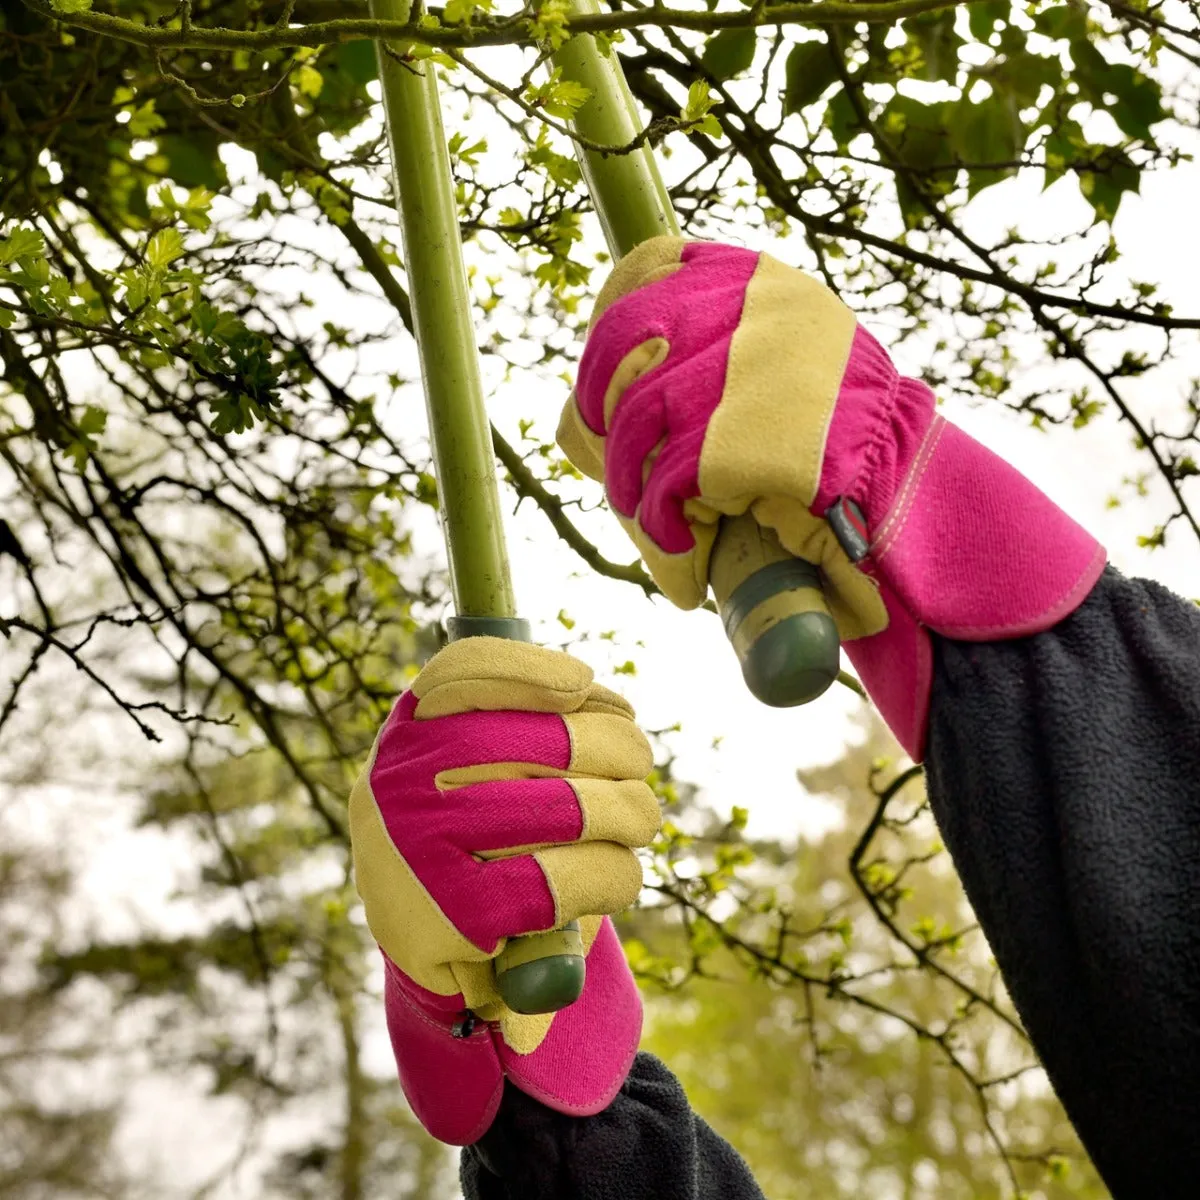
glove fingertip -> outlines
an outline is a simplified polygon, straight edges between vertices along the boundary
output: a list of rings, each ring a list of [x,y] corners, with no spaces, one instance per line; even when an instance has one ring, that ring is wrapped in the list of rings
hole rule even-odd
[[[682,267],[683,252],[688,243],[686,239],[671,235],[661,235],[641,243],[619,260],[605,282],[596,298],[589,324],[589,333],[607,309],[618,300]]]
[[[556,432],[556,442],[572,466],[594,481],[604,483],[604,440],[589,428],[584,421],[574,391],[564,406]]]

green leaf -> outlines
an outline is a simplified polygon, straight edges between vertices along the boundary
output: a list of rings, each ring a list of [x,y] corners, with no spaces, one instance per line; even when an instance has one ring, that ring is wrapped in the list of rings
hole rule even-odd
[[[172,356],[162,350],[154,348],[144,348],[138,352],[138,359],[141,365],[149,369],[165,368],[171,365],[173,361]]]
[[[840,148],[846,148],[854,138],[864,131],[858,114],[845,89],[841,88],[834,95],[828,103],[825,110],[824,123],[831,133]]]
[[[481,139],[467,145],[466,136],[462,131],[451,136],[448,144],[451,157],[467,166],[478,167],[478,156],[487,150],[487,139]]]
[[[592,92],[584,85],[572,80],[559,80],[554,82],[542,103],[544,110],[551,115],[564,119],[570,119],[590,96]]]
[[[323,88],[324,80],[320,72],[314,67],[306,63],[299,67],[294,76],[296,87],[301,94],[313,99],[319,96]]]
[[[994,92],[992,96],[975,104],[964,99],[952,106],[948,130],[953,148],[968,169],[968,192],[973,196],[987,187],[1015,174],[1016,166],[986,167],[973,164],[1011,164],[1018,160],[1024,148],[1026,133],[1015,99],[1010,93]]]
[[[447,24],[470,24],[478,11],[489,12],[493,6],[493,0],[447,0],[444,10],[444,17]]]
[[[706,43],[701,60],[703,65],[713,77],[720,81],[735,77],[750,68],[754,57],[757,39],[755,28],[731,28],[719,32]]]
[[[1068,1178],[1070,1171],[1070,1161],[1062,1155],[1052,1154],[1046,1159],[1046,1167],[1047,1175],[1051,1180],[1061,1181]]]
[[[1055,124],[1046,138],[1043,146],[1044,168],[1044,189],[1048,187],[1059,179],[1071,165],[1080,160],[1088,150],[1088,144],[1081,126],[1075,121],[1068,118]]]
[[[546,43],[553,51],[559,49],[568,39],[566,23],[570,15],[570,7],[569,0],[541,0],[536,6],[536,17],[531,26],[531,32],[537,41]]]
[[[77,422],[77,427],[80,432],[86,435],[102,433],[106,427],[108,412],[94,406],[87,406]]]
[[[6,329],[11,328],[15,320],[15,313],[10,309],[0,305],[0,329]]]
[[[68,15],[85,12],[91,9],[93,0],[51,0],[51,8],[60,14]]]
[[[706,81],[696,80],[690,85],[686,102],[681,114],[682,119],[687,123],[698,121],[713,108],[715,102],[711,95],[710,87]]]
[[[1097,220],[1110,222],[1114,219],[1125,193],[1138,193],[1140,189],[1140,171],[1124,152],[1116,148],[1095,148],[1098,152],[1095,159],[1095,170],[1079,172],[1080,191],[1093,207]]]
[[[1166,531],[1165,526],[1160,525],[1149,535],[1139,535],[1137,538],[1137,545],[1141,548],[1151,549],[1151,550],[1159,548],[1165,545],[1165,537]]]
[[[155,98],[150,98],[137,108],[133,110],[127,126],[133,137],[141,139],[150,137],[159,130],[165,127],[166,121],[155,111]]]
[[[423,472],[419,474],[414,492],[414,497],[417,501],[436,508],[439,502],[437,482],[433,475]]]
[[[38,231],[18,226],[5,239],[0,239],[0,266],[5,266],[19,259],[43,257],[45,250],[44,236]]]
[[[1064,4],[1040,10],[1033,15],[1034,28],[1037,32],[1054,39],[1071,39],[1086,37],[1087,25],[1086,14],[1073,4]]]
[[[1130,64],[1106,64],[1106,70],[1097,82],[1104,92],[1095,102],[1107,108],[1116,123],[1127,136],[1148,141],[1153,141],[1151,126],[1167,118],[1169,114],[1163,106],[1161,88],[1158,82],[1140,73]],[[1108,92],[1115,96],[1115,104],[1107,101]]]
[[[169,135],[159,138],[159,149],[168,161],[167,173],[174,181],[187,188],[202,187],[217,191],[227,185],[228,179],[225,168],[218,154],[220,139],[215,133],[210,138],[198,130],[185,136]]]
[[[357,84],[361,86],[374,81],[378,76],[378,62],[374,42],[365,39],[344,43],[337,49],[334,59],[338,66],[342,70]]]
[[[829,44],[823,40],[802,42],[793,47],[788,56],[785,69],[784,114],[791,114],[818,100],[839,77]]]
[[[879,118],[879,126],[895,152],[905,165],[919,171],[926,171],[934,167],[948,166],[954,162],[953,149],[945,133],[952,107],[947,101],[925,104],[903,95],[895,95]],[[952,176],[948,171],[942,178],[947,179]],[[937,186],[931,179],[929,187]]]
[[[543,125],[539,130],[535,142],[526,149],[526,161],[532,166],[543,171],[557,187],[567,188],[575,186],[580,181],[580,173],[577,159],[572,156],[560,154],[552,148],[547,129]]]
[[[923,65],[920,75],[926,81],[954,81],[958,71],[958,49],[964,41],[955,31],[956,12],[951,10],[946,12],[923,14],[903,22],[902,26],[910,41],[918,47]]]
[[[969,28],[972,36],[979,41],[986,42],[993,33],[998,22],[1007,18],[1011,10],[1010,0],[990,0],[990,2],[973,4],[968,11]]]
[[[151,266],[159,270],[163,270],[184,253],[184,240],[179,230],[172,228],[157,231],[151,238],[146,248],[146,259]]]
[[[238,395],[228,394],[214,398],[208,402],[212,413],[212,429],[220,436],[248,431],[263,414],[261,407],[249,397],[243,394]]]
[[[921,196],[939,197],[948,193],[953,187],[958,172],[949,168],[955,164],[954,152],[946,130],[952,104],[944,101],[925,105],[910,97],[896,94],[879,117],[879,126],[898,159],[915,174],[911,177],[902,172],[896,173],[895,182],[898,203],[907,228],[915,228],[929,220],[928,208]]]
[[[1062,82],[1062,66],[1056,57],[1044,57],[1021,50],[1010,54],[980,70],[978,74],[989,82],[995,94],[1011,95],[1020,109],[1029,108],[1036,104],[1045,86],[1054,87]]]

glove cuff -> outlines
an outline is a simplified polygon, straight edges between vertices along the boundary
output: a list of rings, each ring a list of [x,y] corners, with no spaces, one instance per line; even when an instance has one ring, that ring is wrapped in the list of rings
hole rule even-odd
[[[888,515],[873,532],[869,556],[877,572],[920,623],[948,637],[969,641],[990,641],[1027,636],[1050,628],[1080,605],[1103,571],[1106,555],[1102,545],[1010,464],[940,416],[934,417]]]
[[[1081,605],[1099,578],[1107,561],[1104,548],[1015,468],[942,417],[934,415],[886,517],[877,525],[866,522],[869,547],[859,566],[875,578],[888,611],[889,625],[882,633],[846,645],[847,652],[889,726],[916,762],[923,756],[932,672],[932,651],[926,629],[962,641],[995,641],[1029,636],[1051,628]],[[830,523],[837,529],[839,522],[831,512]]]
[[[501,1102],[505,1076],[521,1090],[557,1112],[586,1117],[604,1111],[625,1082],[636,1055],[642,1027],[642,1006],[637,987],[610,918],[603,918],[587,956],[587,983],[580,999],[555,1015],[546,1035],[534,1051],[521,1055],[504,1041],[499,1023],[463,1021],[462,996],[441,996],[419,986],[384,954],[386,1019],[402,1089],[416,1117],[432,1136],[451,1145],[472,1145],[490,1128]]]
[[[494,1120],[502,1098],[504,1078],[490,1028],[486,1022],[462,1023],[461,997],[441,997],[417,985],[384,954],[385,973],[384,990],[386,1020],[402,1089],[416,1117],[433,1137],[450,1145],[467,1146],[482,1137]]]

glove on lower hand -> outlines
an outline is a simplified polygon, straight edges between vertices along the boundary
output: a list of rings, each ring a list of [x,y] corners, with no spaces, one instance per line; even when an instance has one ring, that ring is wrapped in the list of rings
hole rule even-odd
[[[418,1119],[432,1135],[450,1144],[469,1145],[489,1128],[500,1102],[505,1078],[558,1112],[590,1116],[606,1107],[628,1074],[640,1037],[642,1009],[634,981],[608,916],[632,905],[642,886],[641,868],[631,848],[647,844],[659,829],[660,811],[647,781],[653,756],[627,701],[593,682],[591,669],[564,653],[482,636],[453,643],[429,661],[387,719],[349,801],[355,875],[369,927],[384,953],[387,1021],[403,1089]],[[512,936],[555,928],[579,918],[586,952],[586,985],[579,1001],[558,1013],[530,1016],[507,1010],[496,989],[492,961]],[[454,1029],[467,1009],[478,1019]]]
[[[820,566],[829,605],[851,660],[890,728],[915,761],[923,756],[932,669],[930,630],[962,640],[993,640],[1034,634],[1060,621],[1082,602],[1104,568],[1104,550],[1013,467],[936,414],[933,395],[923,382],[899,376],[887,353],[831,290],[769,256],[729,246],[662,237],[643,243],[618,264],[598,297],[575,388],[560,422],[559,443],[576,467],[604,483],[610,503],[666,595],[680,607],[696,607],[706,597],[709,555],[720,518],[750,511],[789,551]]]

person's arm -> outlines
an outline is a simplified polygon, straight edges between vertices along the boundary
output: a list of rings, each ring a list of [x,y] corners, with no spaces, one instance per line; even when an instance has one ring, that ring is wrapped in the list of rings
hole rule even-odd
[[[1116,1200],[1158,1200],[1197,1195],[1200,1161],[1200,610],[1154,583],[1124,578],[1109,568],[1081,607],[1044,634],[1006,642],[970,643],[935,637],[935,666],[926,767],[930,800],[943,836],[1029,1035],[1076,1129]]]
[[[764,1200],[742,1158],[691,1110],[681,1085],[661,1061],[640,1052],[621,1091],[604,1112],[584,1119],[554,1112],[511,1085],[507,1085],[497,1119],[482,1139],[462,1152],[461,1178],[465,1200]]]

